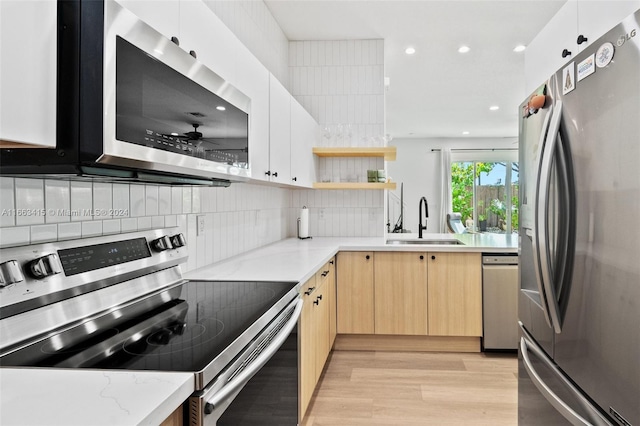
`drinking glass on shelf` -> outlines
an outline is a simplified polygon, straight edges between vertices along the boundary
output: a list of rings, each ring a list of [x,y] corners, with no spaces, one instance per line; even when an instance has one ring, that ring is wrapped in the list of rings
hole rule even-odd
[[[335,127],[335,132],[336,146],[341,146],[341,140],[343,136],[344,129],[342,124],[337,124]]]
[[[346,124],[344,127],[344,132],[347,146],[351,146],[352,142],[353,132],[353,126],[350,124]]]
[[[330,125],[324,125],[322,129],[322,134],[325,140],[325,146],[330,146],[331,144],[332,130]]]

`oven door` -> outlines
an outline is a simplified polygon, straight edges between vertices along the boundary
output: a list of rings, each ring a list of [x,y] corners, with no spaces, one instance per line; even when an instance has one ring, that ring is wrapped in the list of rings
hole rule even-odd
[[[96,162],[104,165],[213,178],[244,180],[250,176],[248,161],[248,136],[250,99],[174,43],[142,21],[135,15],[112,0],[104,0],[104,36],[103,81],[91,83],[91,74],[86,72],[81,77],[81,97],[88,103],[97,86],[102,85],[102,103],[99,115],[83,109],[85,120],[81,120],[81,127],[88,122],[95,128],[103,130],[103,152]],[[81,58],[92,57],[91,45],[82,45]],[[83,11],[83,29],[92,23]],[[82,2],[82,8],[99,7],[91,4],[100,2]]]
[[[297,325],[302,309],[303,301],[297,298],[247,346],[244,350],[209,386],[189,399],[189,418],[192,426],[224,426],[253,425],[294,426],[298,424],[298,346]]]

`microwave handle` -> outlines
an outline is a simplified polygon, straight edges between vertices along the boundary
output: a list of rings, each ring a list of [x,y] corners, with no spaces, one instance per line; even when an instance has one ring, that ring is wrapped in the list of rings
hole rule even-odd
[[[257,356],[253,362],[231,380],[224,387],[205,402],[204,410],[205,414],[210,414],[222,403],[229,399],[234,397],[246,384],[271,358],[275,354],[285,341],[295,326],[296,326],[302,310],[303,302],[302,298],[297,300],[296,306],[291,318],[282,328],[278,334],[266,348]]]

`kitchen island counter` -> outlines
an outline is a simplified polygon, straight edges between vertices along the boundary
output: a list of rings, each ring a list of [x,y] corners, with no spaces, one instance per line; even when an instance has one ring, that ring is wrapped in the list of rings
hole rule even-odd
[[[190,373],[150,372],[109,370],[16,368],[0,368],[0,425],[93,425],[158,425],[163,421],[190,396],[194,388],[194,375]]]

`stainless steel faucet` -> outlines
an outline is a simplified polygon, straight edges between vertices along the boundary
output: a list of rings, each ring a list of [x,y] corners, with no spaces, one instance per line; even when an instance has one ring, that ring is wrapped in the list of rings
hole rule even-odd
[[[423,233],[422,231],[427,229],[428,208],[428,204],[426,199],[424,196],[420,198],[419,205],[419,222],[418,231],[419,235],[418,238],[423,238]],[[422,208],[424,204],[424,208],[425,222],[423,227],[422,220],[422,214],[423,216]]]

